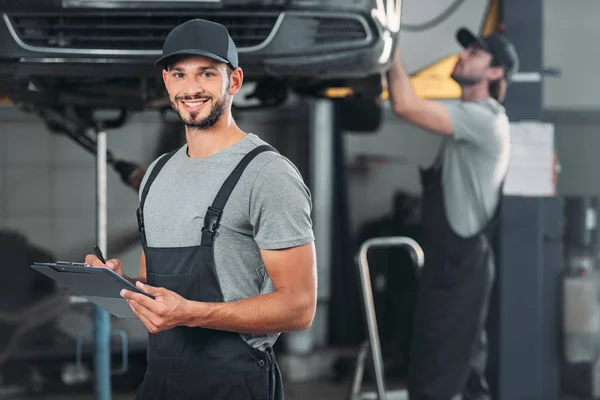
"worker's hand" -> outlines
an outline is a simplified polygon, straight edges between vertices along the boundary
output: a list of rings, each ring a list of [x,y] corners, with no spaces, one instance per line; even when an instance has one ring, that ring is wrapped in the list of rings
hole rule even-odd
[[[122,264],[120,260],[114,259],[107,260],[106,264],[103,264],[95,254],[88,254],[85,258],[85,263],[92,266],[101,267],[107,267],[113,271],[121,276],[123,276]]]
[[[121,294],[128,302],[130,307],[135,314],[146,327],[150,333],[155,334],[172,328],[180,325],[184,325],[188,317],[187,308],[189,302],[177,293],[164,288],[150,286],[137,281],[136,286],[154,297],[154,300],[142,294],[127,290],[122,290]]]

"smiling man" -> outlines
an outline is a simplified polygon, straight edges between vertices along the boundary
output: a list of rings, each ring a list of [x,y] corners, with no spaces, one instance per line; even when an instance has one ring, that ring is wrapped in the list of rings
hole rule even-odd
[[[518,68],[518,57],[512,44],[499,32],[480,38],[465,29],[458,29],[457,40],[464,48],[459,57],[451,77],[461,86],[462,94],[460,101],[445,103],[420,98],[415,92],[397,51],[387,75],[391,103],[397,115],[427,132],[444,137],[436,159],[430,167],[421,171],[425,263],[420,279],[420,290],[416,310],[409,378],[410,400],[448,400],[456,398],[486,400],[490,395],[485,376],[487,357],[485,326],[494,275],[494,257],[490,239],[502,195],[502,187],[509,166],[510,152],[509,121],[502,103],[507,83]]]
[[[160,157],[150,166],[142,183],[138,215],[143,251],[136,285],[154,298],[126,291],[123,295],[136,315],[149,331],[147,372],[137,395],[137,400],[168,399],[283,399],[283,390],[280,373],[272,348],[280,333],[310,328],[316,308],[316,267],[310,193],[294,165],[255,135],[241,130],[231,116],[232,97],[238,93],[243,81],[235,45],[224,26],[196,18],[177,27],[165,39],[163,55],[157,62],[163,69],[163,78],[173,108],[186,126],[186,145]],[[106,266],[123,275],[121,263],[115,259],[107,261]],[[92,265],[103,265],[95,255],[87,255],[86,262]]]

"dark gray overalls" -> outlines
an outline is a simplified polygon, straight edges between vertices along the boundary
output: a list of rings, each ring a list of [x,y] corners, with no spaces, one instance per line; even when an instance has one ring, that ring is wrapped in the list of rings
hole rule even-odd
[[[284,398],[280,372],[272,350],[262,351],[247,344],[238,333],[216,330],[180,326],[157,334],[149,334],[147,354],[147,371],[136,396],[136,400],[226,400],[280,400]],[[175,152],[163,156],[156,164],[149,177],[142,193],[138,216],[138,221],[143,249],[146,257],[147,283],[152,286],[165,288],[175,292],[187,299],[200,302],[224,302],[223,296],[216,273],[213,252],[222,213],[230,195],[246,167],[254,157],[265,151],[277,151],[266,145],[255,148],[244,157],[225,181],[205,215],[200,245],[190,247],[170,248],[147,247],[143,215],[144,203],[151,185],[162,168]]]
[[[490,395],[485,376],[487,353],[485,325],[494,276],[494,257],[491,242],[491,234],[499,213],[500,204],[492,219],[477,233],[467,238],[458,236],[449,224],[444,205],[441,163],[437,162],[431,167],[420,171],[423,194],[423,218],[425,263],[421,274],[410,360],[409,379],[410,400],[450,400],[461,394],[464,400],[488,400]]]

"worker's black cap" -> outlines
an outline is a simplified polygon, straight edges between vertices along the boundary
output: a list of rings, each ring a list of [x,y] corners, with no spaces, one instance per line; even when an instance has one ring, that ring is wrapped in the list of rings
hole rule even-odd
[[[168,34],[164,42],[162,55],[154,64],[165,67],[169,61],[175,56],[196,55],[209,57],[218,61],[230,64],[234,69],[238,67],[238,56],[237,49],[225,26],[214,22],[201,19],[192,19],[177,26]]]
[[[519,60],[518,55],[513,45],[505,36],[500,33],[494,33],[484,36],[475,36],[472,32],[465,28],[460,28],[457,32],[456,37],[458,42],[465,48],[475,44],[492,55],[492,65],[503,67],[505,71],[505,76],[508,81],[514,73],[518,71],[519,65]]]

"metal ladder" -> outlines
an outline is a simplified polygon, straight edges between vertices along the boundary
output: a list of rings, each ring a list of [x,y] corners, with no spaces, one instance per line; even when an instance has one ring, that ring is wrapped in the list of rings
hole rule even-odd
[[[359,270],[365,310],[368,327],[369,339],[364,341],[359,350],[350,396],[350,400],[368,400],[372,399],[387,400],[408,400],[408,392],[404,389],[400,390],[386,391],[385,387],[383,362],[372,290],[367,254],[370,249],[376,247],[409,247],[412,251],[413,260],[419,269],[424,265],[424,253],[420,245],[413,239],[406,237],[380,237],[367,240],[361,246],[358,256]],[[370,348],[372,356],[377,388],[376,392],[365,392],[361,391],[362,382],[366,359]]]

